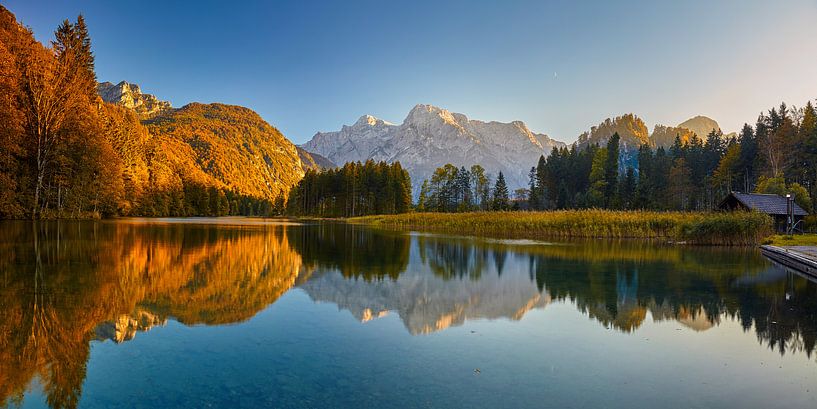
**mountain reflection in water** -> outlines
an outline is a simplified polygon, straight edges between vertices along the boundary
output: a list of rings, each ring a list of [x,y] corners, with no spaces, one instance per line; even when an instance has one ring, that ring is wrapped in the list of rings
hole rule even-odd
[[[624,332],[636,331],[649,317],[658,321],[673,320],[696,331],[705,331],[725,319],[737,320],[746,331],[754,331],[759,342],[783,354],[800,352],[810,358],[817,338],[817,285],[770,264],[753,249],[693,248],[660,246],[631,242],[604,242],[549,245],[397,233],[335,223],[296,224],[243,220],[204,223],[124,220],[97,222],[3,222],[0,238],[0,403],[20,403],[32,379],[38,379],[51,407],[76,407],[80,398],[92,341],[124,342],[170,319],[188,325],[216,325],[244,322],[269,306],[291,288],[301,288],[313,301],[333,303],[363,322],[396,313],[410,334],[429,334],[475,319],[521,320],[528,311],[556,302],[567,302],[605,327]]]

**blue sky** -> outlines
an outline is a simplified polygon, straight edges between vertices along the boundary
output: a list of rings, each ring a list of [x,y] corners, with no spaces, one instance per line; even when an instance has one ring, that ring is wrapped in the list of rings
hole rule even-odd
[[[800,106],[817,94],[817,1],[624,1],[618,2],[472,1],[265,1],[261,2],[83,1],[10,0],[2,2],[43,41],[48,41],[59,22],[82,13],[89,24],[99,81],[139,83],[143,90],[180,106],[190,102],[219,102],[248,106],[297,143],[304,143],[317,131],[333,131],[367,113],[399,124],[414,104],[429,103],[482,120],[524,120],[533,130],[570,143],[578,134],[607,117],[634,112],[652,126],[657,123],[673,125],[699,113],[717,119],[725,131],[737,130],[745,122],[754,122],[759,112],[784,101]]]

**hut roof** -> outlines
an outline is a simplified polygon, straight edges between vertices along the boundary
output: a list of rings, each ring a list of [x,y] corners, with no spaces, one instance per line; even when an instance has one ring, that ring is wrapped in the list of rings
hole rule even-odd
[[[731,195],[736,200],[748,208],[768,214],[777,215],[787,215],[787,198],[774,194],[766,194],[748,193],[732,192],[721,203],[722,208]],[[809,214],[794,202],[793,207],[793,214],[796,216],[805,216]]]

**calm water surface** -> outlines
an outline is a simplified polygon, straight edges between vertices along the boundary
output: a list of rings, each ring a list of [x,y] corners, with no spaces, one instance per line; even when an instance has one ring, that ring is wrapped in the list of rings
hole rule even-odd
[[[597,408],[660,407],[817,408],[817,285],[768,262],[754,250],[651,246],[634,242],[554,243],[491,240],[381,231],[335,224],[300,224],[250,219],[131,220],[94,222],[0,223],[0,406],[105,408],[112,407],[550,407]]]

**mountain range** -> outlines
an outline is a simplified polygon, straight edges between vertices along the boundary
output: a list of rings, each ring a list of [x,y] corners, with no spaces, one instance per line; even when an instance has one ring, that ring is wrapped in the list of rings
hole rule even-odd
[[[415,190],[425,179],[430,178],[435,169],[448,163],[469,167],[474,164],[482,165],[493,178],[501,171],[511,187],[526,186],[529,167],[535,164],[539,156],[549,154],[554,147],[565,147],[564,143],[552,139],[544,134],[534,133],[521,121],[506,123],[492,121],[486,122],[470,119],[464,115],[430,105],[419,104],[412,109],[400,126],[369,115],[362,116],[352,125],[335,132],[317,132],[310,141],[300,146],[308,151],[317,153],[340,165],[347,162],[371,160],[401,163],[410,173]]]
[[[316,133],[311,140],[301,146],[304,150],[317,153],[340,165],[347,162],[373,160],[391,162],[399,161],[409,172],[416,192],[423,180],[430,178],[435,169],[448,163],[468,167],[473,164],[481,164],[493,178],[502,171],[511,189],[527,186],[529,168],[535,166],[540,155],[547,155],[554,149],[568,146],[543,134],[532,132],[524,122],[514,121],[509,123],[480,121],[430,105],[420,104],[413,108],[402,123],[397,125],[369,115],[362,116],[352,125],[345,125],[338,131]],[[632,162],[639,147],[645,144],[654,147],[670,147],[678,135],[684,143],[695,133],[703,140],[714,129],[720,129],[717,121],[699,115],[673,127],[657,125],[651,134],[643,120],[634,114],[626,114],[618,117],[606,119],[578,137],[576,144],[580,147],[590,144],[604,145],[616,131],[621,137],[622,164]]]
[[[232,105],[192,103],[177,109],[153,95],[143,93],[138,85],[122,81],[116,84],[105,82],[99,84],[98,91],[103,100],[133,111],[153,136],[160,138],[165,148],[163,154],[179,169],[195,168],[194,176],[205,184],[234,189],[243,194],[272,199],[287,191],[298,182],[307,169],[318,170],[340,166],[348,162],[382,161],[399,162],[410,172],[415,193],[425,179],[430,179],[435,169],[448,163],[468,167],[479,163],[493,179],[501,171],[512,189],[528,186],[528,170],[543,156],[555,149],[569,146],[544,134],[532,132],[523,121],[502,122],[471,119],[465,115],[427,104],[417,104],[399,125],[369,115],[362,115],[353,125],[345,125],[338,131],[317,133],[306,143],[298,147],[251,109]],[[703,139],[714,129],[720,129],[716,120],[698,115],[675,126],[656,125],[651,134],[642,119],[632,113],[604,120],[579,136],[575,144],[580,147],[590,144],[605,145],[614,132],[620,134],[622,163],[631,163],[638,148],[645,144],[655,147],[670,147],[678,136],[685,144],[694,134]]]

